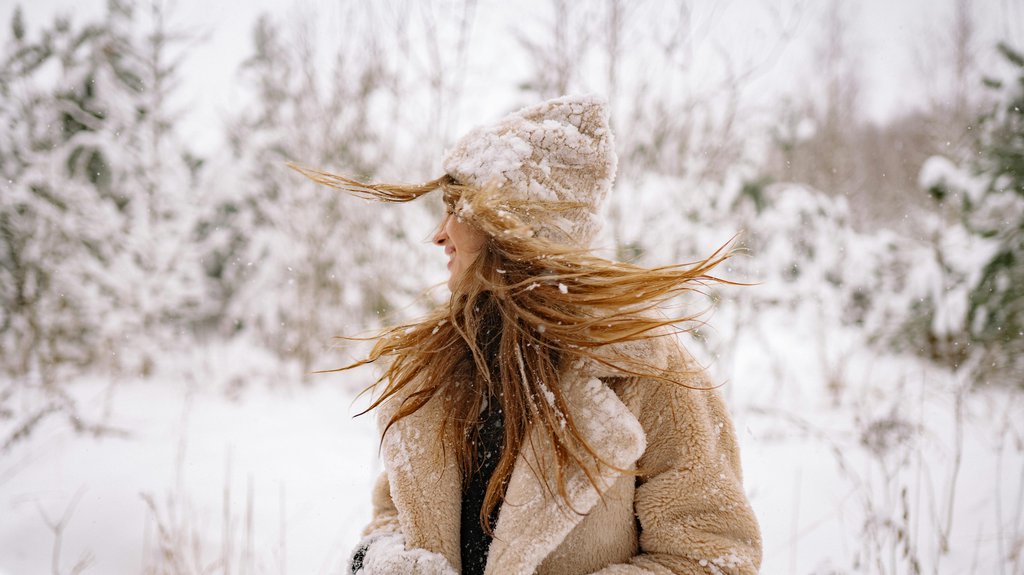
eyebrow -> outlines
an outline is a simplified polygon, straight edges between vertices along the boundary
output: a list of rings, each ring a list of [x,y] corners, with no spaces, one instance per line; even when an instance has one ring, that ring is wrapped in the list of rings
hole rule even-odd
[[[459,194],[451,189],[446,188],[443,192],[443,201],[448,209],[454,211],[455,206],[459,199]]]

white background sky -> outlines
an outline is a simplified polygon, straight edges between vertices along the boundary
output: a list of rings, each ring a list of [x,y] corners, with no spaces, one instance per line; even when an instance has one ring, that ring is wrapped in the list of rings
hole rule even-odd
[[[199,153],[208,153],[221,144],[219,125],[221,114],[236,107],[242,95],[237,87],[237,67],[251,52],[251,27],[260,13],[267,12],[284,21],[294,12],[315,11],[324,47],[330,48],[332,34],[345,33],[340,0],[283,1],[279,0],[174,0],[163,3],[173,25],[205,37],[192,51],[182,67],[183,85],[180,95],[189,112],[182,117],[182,131]],[[883,120],[921,100],[927,80],[920,61],[948,47],[942,38],[954,10],[954,0],[864,0],[844,3],[853,51],[862,66],[864,112],[873,120]],[[783,12],[804,14],[795,27],[794,39],[748,90],[756,97],[767,98],[800,90],[814,70],[808,51],[823,35],[820,13],[825,2],[735,0],[731,2],[694,3],[694,35],[738,54],[739,59],[763,50],[772,25],[762,17],[765,5],[785,6]],[[1018,47],[1024,34],[1024,3],[1020,0],[989,0],[973,3],[980,60],[989,62],[995,38],[1011,38]],[[507,6],[492,0],[483,0],[478,4],[471,42],[474,53],[501,51],[501,43],[511,41],[513,26],[523,26],[522,10],[543,12],[548,3],[539,1],[516,4],[519,15],[510,15]],[[29,27],[35,30],[58,14],[71,14],[75,20],[98,17],[105,11],[106,0],[35,0],[21,3]],[[510,104],[499,99],[470,106],[472,118],[456,118],[459,127],[469,126],[507,111]],[[2,39],[8,37],[10,17],[17,2],[2,0],[0,14]],[[444,1],[434,3],[441,16],[461,8],[462,2]],[[480,81],[491,82],[499,71],[489,65],[478,75]],[[696,57],[714,57],[715,50],[701,50]],[[705,17],[713,10],[719,14],[713,19]]]

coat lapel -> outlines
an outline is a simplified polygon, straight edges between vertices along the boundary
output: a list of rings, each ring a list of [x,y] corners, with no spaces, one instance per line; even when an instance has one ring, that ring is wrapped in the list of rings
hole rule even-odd
[[[442,418],[440,397],[435,397],[415,413],[396,423],[383,438],[382,451],[391,491],[408,548],[421,548],[444,555],[456,569],[460,568],[460,535],[461,489],[460,473],[456,464],[453,448],[450,441],[438,441],[436,431]],[[382,430],[402,402],[396,397],[384,404],[378,412],[378,425]]]
[[[567,470],[566,487],[569,505],[556,503],[558,491],[554,479],[542,477],[538,470],[553,470],[554,453],[540,429],[533,429],[514,467],[495,529],[495,536],[490,548],[486,571],[487,575],[525,575],[533,573],[540,564],[599,501],[601,493],[608,489],[623,473],[604,466],[594,476],[598,481],[600,491],[593,486],[583,471],[578,467]],[[579,362],[562,377],[563,393],[575,422],[582,436],[603,460],[621,469],[631,469],[645,449],[645,435],[639,422],[611,389],[594,375],[607,370],[588,362]]]
[[[441,398],[435,397],[419,410],[394,425],[383,438],[381,449],[391,491],[408,548],[417,547],[444,555],[457,570],[461,569],[460,538],[461,480],[454,454],[454,442],[448,437],[439,442],[436,431],[444,416]],[[594,475],[601,489],[597,490],[580,468],[567,469],[566,487],[571,507],[554,502],[558,492],[553,478],[543,479],[538,470],[552,469],[554,454],[540,429],[531,430],[512,472],[496,526],[485,572],[489,575],[524,575],[531,574],[598,502],[601,494],[623,474],[606,466]],[[600,377],[623,375],[614,365],[629,366],[629,358],[639,359],[659,368],[665,359],[647,339],[636,342],[606,346],[600,350],[602,361],[580,360],[564,373],[560,384],[572,416],[583,438],[603,460],[621,469],[632,469],[646,447],[646,437],[637,419]],[[378,424],[382,430],[401,403],[401,397],[394,397],[378,409]]]

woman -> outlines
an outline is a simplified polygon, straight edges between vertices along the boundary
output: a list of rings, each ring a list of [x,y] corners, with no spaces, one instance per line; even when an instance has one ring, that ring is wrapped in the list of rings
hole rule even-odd
[[[614,177],[616,162],[605,104],[593,97],[564,97],[524,109],[464,137],[444,159],[445,177],[420,186],[366,185],[326,172],[296,168],[319,183],[383,201],[408,201],[440,189],[448,211],[433,241],[449,256],[451,300],[421,320],[385,330],[366,359],[342,370],[386,358],[387,368],[375,387],[385,469],[373,492],[374,515],[351,561],[352,574],[523,574],[756,573],[760,562],[760,532],[743,490],[734,431],[721,398],[680,347],[672,326],[692,318],[663,317],[657,308],[674,296],[712,279],[710,270],[728,256],[717,253],[695,265],[649,269],[594,257],[586,250],[601,224],[599,214]]]

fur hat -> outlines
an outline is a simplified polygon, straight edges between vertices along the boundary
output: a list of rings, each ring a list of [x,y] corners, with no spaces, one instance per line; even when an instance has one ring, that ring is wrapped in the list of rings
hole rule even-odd
[[[534,222],[525,214],[519,214],[537,235],[554,241],[587,247],[601,228],[601,212],[615,177],[617,163],[607,106],[601,98],[588,95],[562,97],[524,108],[505,117],[492,125],[476,128],[460,139],[446,155],[442,166],[447,173],[461,184],[476,187],[496,185],[500,191],[522,199],[581,203],[584,207],[566,210],[562,221],[543,220]]]

